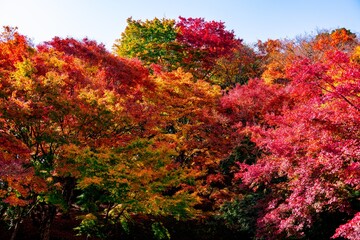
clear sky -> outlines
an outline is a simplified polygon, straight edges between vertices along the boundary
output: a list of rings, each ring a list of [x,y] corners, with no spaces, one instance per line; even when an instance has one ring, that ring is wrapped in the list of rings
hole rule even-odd
[[[165,0],[0,0],[0,26],[17,26],[20,33],[26,35],[36,43],[51,40],[54,36],[65,37],[73,37],[79,39],[86,37],[105,44],[109,51],[114,42],[126,28],[126,20],[129,16],[140,20],[159,18],[197,17],[224,22],[228,30],[234,30],[237,37],[241,38],[247,43],[255,43],[258,39],[263,40],[279,38],[294,38],[294,36],[314,33],[318,30],[345,27],[358,34],[360,33],[360,0],[183,0],[179,1]]]

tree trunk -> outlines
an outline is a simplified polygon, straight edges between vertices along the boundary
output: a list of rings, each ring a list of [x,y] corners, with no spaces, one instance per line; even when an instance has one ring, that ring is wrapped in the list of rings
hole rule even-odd
[[[15,218],[14,223],[15,221],[14,229],[11,236],[10,240],[15,240],[20,226],[21,221],[22,223],[23,213],[23,208],[17,208],[18,214],[17,218]]]
[[[15,240],[17,235],[20,224],[20,220],[17,220],[15,224],[14,229],[12,233],[11,238],[10,240]]]
[[[49,240],[50,238],[51,222],[49,218],[48,220],[47,220],[43,223],[41,224],[40,231],[40,239],[43,240]]]
[[[54,219],[56,212],[56,207],[52,205],[43,205],[41,210],[42,210],[40,222],[40,229],[39,227],[40,233],[40,240],[48,240],[50,239],[50,235],[51,225]]]

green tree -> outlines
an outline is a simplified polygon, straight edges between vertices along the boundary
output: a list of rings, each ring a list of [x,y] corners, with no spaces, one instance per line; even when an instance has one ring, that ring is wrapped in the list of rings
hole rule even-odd
[[[155,18],[152,20],[140,21],[142,20],[134,20],[131,18],[127,18],[127,26],[125,30],[121,35],[121,38],[116,40],[113,49],[114,53],[122,57],[133,58],[139,58],[144,64],[148,66],[152,64],[159,64],[167,70],[173,70],[180,66],[182,59],[182,55],[181,46],[176,42],[177,30],[174,19],[161,19]]]

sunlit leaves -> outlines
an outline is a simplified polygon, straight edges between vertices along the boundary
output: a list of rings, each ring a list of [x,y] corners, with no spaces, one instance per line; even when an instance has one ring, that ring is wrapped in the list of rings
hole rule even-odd
[[[360,98],[359,42],[356,36],[346,29],[340,29],[297,40],[269,40],[258,44],[257,51],[241,44],[232,32],[225,29],[224,23],[196,18],[179,18],[179,20],[158,19],[142,21],[128,20],[128,26],[113,48],[122,58],[109,53],[104,46],[88,39],[81,40],[55,38],[34,48],[28,39],[7,26],[0,37],[0,218],[19,224],[26,215],[44,216],[39,225],[49,226],[56,213],[66,214],[76,209],[82,221],[77,230],[81,234],[103,238],[119,225],[125,230],[128,222],[135,214],[140,218],[144,216],[154,221],[170,216],[178,220],[215,214],[223,203],[224,218],[232,229],[239,229],[267,239],[312,237],[322,222],[328,223],[328,215],[342,216],[334,220],[322,236],[357,239],[359,218]],[[170,232],[159,221],[151,225],[156,236],[168,239]]]
[[[162,128],[163,133],[162,137],[174,143],[179,154],[178,161],[184,164],[192,164],[195,159],[201,166],[205,166],[209,161],[209,164],[225,152],[217,141],[225,141],[226,134],[221,124],[226,124],[224,119],[222,120],[216,109],[221,95],[219,86],[213,86],[206,82],[201,80],[195,81],[191,74],[179,70],[169,73],[163,73],[154,77],[158,88],[158,95],[152,100],[158,106],[160,111],[158,120],[158,127]]]
[[[74,157],[82,177],[79,179],[78,188],[83,190],[83,194],[79,199],[79,205],[89,210],[94,207],[94,202],[99,208],[101,204],[112,203],[106,211],[114,213],[105,217],[105,221],[112,219],[118,219],[125,212],[149,214],[165,216],[169,214],[181,218],[185,218],[195,213],[191,210],[190,206],[196,203],[196,198],[188,194],[185,186],[188,185],[187,180],[192,174],[190,169],[175,168],[171,167],[172,163],[172,156],[174,153],[171,149],[162,147],[158,144],[140,140],[138,140],[123,148],[118,148],[113,150],[105,149],[100,149],[94,152],[89,149],[84,149]],[[121,206],[123,210],[115,214],[115,209]]]
[[[294,62],[276,62],[281,68],[281,76],[288,80],[284,83],[276,82],[267,85],[258,80],[257,85],[250,81],[248,85],[238,87],[230,91],[222,100],[223,106],[229,109],[229,116],[234,120],[240,134],[251,134],[252,139],[263,152],[262,156],[253,164],[239,163],[240,170],[236,177],[244,184],[255,191],[267,193],[267,202],[257,222],[257,236],[270,238],[304,237],[321,219],[322,213],[346,213],[350,219],[358,210],[357,205],[359,200],[354,193],[358,188],[357,184],[359,176],[355,173],[358,165],[360,144],[359,139],[360,124],[359,113],[359,66],[351,61],[348,54],[342,47],[344,42],[334,44],[328,43],[329,47],[321,56],[321,58],[301,55],[297,56]],[[353,238],[352,221],[345,225],[337,230],[337,236]],[[268,69],[265,73],[277,79],[279,76]],[[277,54],[284,55],[283,51],[279,52],[275,46]],[[334,46],[339,50],[331,50]]]
[[[348,239],[353,240],[359,239],[360,237],[359,222],[360,224],[360,214],[359,212],[354,216],[355,217],[345,224],[341,225],[336,231],[336,232],[332,238],[345,237]]]
[[[225,26],[223,22],[211,21],[206,21],[201,18],[186,18],[180,17],[180,19],[176,25],[179,29],[177,39],[185,49],[186,54],[183,60],[186,64],[183,68],[192,73],[196,77],[202,79],[208,79],[211,75],[212,69],[215,65],[217,59],[224,57],[232,53],[233,49],[240,45],[241,45],[241,40],[235,38],[234,33],[225,29]]]
[[[123,57],[138,58],[147,66],[154,64],[161,67],[164,71],[170,71],[175,70],[180,67],[193,74],[195,78],[208,80],[212,75],[212,71],[218,59],[228,56],[236,47],[242,47],[240,40],[236,39],[234,33],[225,29],[224,23],[213,21],[206,21],[201,18],[186,18],[180,17],[177,21],[170,19],[157,19],[142,21],[138,20],[128,19],[128,24],[124,32],[114,45],[113,49],[116,54]]]
[[[330,32],[326,31],[321,32],[314,36],[309,36],[299,37],[295,40],[290,40],[286,39],[282,40],[269,40],[265,42],[259,41],[258,46],[260,52],[263,57],[264,68],[263,79],[270,84],[272,82],[277,83],[285,83],[289,81],[286,75],[286,69],[292,66],[292,62],[297,60],[306,58],[311,62],[322,62],[326,61],[326,53],[329,51],[342,51],[346,53],[352,52],[359,42],[355,34],[346,29],[342,28],[340,29],[336,29]]]
[[[175,41],[177,33],[177,30],[175,26],[175,20],[169,19],[160,19],[156,18],[152,20],[138,21],[129,18],[127,21],[127,26],[124,32],[122,33],[121,38],[116,41],[113,47],[115,53],[121,57],[137,58],[143,61],[145,65],[150,65],[153,63],[162,65],[165,69],[170,70],[176,69],[181,63],[181,46]]]
[[[2,183],[1,190],[8,190],[2,192],[3,203],[13,206],[27,207],[33,205],[32,210],[34,214],[38,211],[46,211],[39,214],[51,214],[46,216],[46,221],[50,221],[53,216],[47,209],[69,209],[74,200],[73,192],[78,178],[82,172],[77,167],[82,164],[69,157],[68,150],[85,146],[89,146],[95,149],[102,146],[110,147],[127,145],[131,139],[146,135],[146,130],[144,116],[152,110],[143,100],[144,89],[151,90],[152,84],[147,77],[147,72],[138,61],[121,59],[108,53],[102,46],[88,40],[80,42],[73,39],[63,39],[55,38],[51,41],[40,46],[30,54],[24,53],[14,61],[7,57],[3,57],[9,62],[3,66],[1,105],[1,120],[4,139],[1,146],[2,154],[1,165],[6,164],[6,173],[0,175]],[[84,177],[84,186],[97,184],[101,182],[100,178]],[[9,42],[1,42],[2,47],[6,49],[13,39],[9,38]],[[39,205],[48,207],[42,209]],[[115,196],[115,192],[109,192]]]

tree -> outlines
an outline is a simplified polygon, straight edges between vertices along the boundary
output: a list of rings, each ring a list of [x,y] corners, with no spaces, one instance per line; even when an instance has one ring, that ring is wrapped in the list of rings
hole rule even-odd
[[[7,85],[2,87],[1,112],[1,120],[6,124],[4,129],[9,136],[17,139],[18,149],[25,147],[30,152],[31,162],[24,162],[37,177],[32,179],[31,184],[45,185],[41,192],[35,192],[31,201],[27,202],[31,209],[31,213],[40,225],[41,239],[49,239],[50,225],[56,212],[60,210],[66,212],[74,201],[74,190],[79,173],[75,163],[64,158],[66,146],[73,144],[79,147],[89,146],[95,149],[104,145],[110,147],[128,143],[134,138],[146,135],[144,125],[146,121],[143,114],[147,115],[152,108],[141,102],[143,88],[152,86],[147,80],[148,72],[137,61],[119,59],[107,52],[104,47],[88,40],[81,42],[71,39],[55,39],[38,47],[28,54],[22,53],[13,61],[14,55],[4,57],[10,63],[4,66],[3,82]],[[14,41],[11,39],[1,44],[6,47]],[[13,34],[21,39],[20,35]],[[15,45],[21,47],[21,43]]]
[[[150,66],[152,64],[158,64],[165,68],[164,69],[169,71],[177,69],[181,65],[182,59],[182,48],[176,40],[177,33],[177,29],[175,25],[175,20],[171,19],[161,19],[155,18],[152,20],[140,21],[142,20],[134,20],[131,18],[127,18],[127,26],[124,32],[121,34],[121,38],[116,40],[112,50],[119,56],[130,58],[137,58],[143,62],[146,66]]]
[[[198,213],[190,207],[197,203],[197,199],[186,191],[193,187],[191,171],[179,167],[174,164],[172,158],[174,154],[173,149],[161,142],[153,142],[139,139],[126,146],[113,149],[105,148],[93,151],[89,148],[80,149],[75,146],[70,146],[67,157],[73,160],[78,164],[81,177],[79,178],[77,187],[82,193],[79,197],[77,203],[83,210],[82,222],[77,229],[80,233],[89,236],[95,236],[103,238],[111,238],[120,225],[125,231],[132,215],[148,216],[156,221],[160,217],[171,216],[179,220],[193,217]]]
[[[358,172],[359,128],[359,67],[357,63],[351,62],[348,53],[337,50],[329,50],[317,61],[307,58],[300,59],[285,67],[285,77],[291,81],[284,85],[270,85],[266,87],[274,92],[270,94],[250,85],[236,88],[223,98],[223,106],[234,110],[228,112],[233,119],[237,119],[239,132],[243,134],[250,134],[251,138],[262,151],[262,155],[253,163],[239,163],[240,170],[236,177],[241,180],[242,184],[257,192],[262,192],[266,194],[262,210],[258,216],[257,225],[257,236],[271,239],[284,238],[293,236],[298,238],[313,236],[329,238],[337,228],[335,237],[342,236],[351,239],[357,234],[353,226],[357,223],[359,180]],[[331,222],[325,217],[331,214],[343,215],[350,222],[340,227],[344,222],[340,220]],[[316,232],[316,225],[320,225],[321,221],[328,221],[329,231]],[[259,96],[275,96],[262,102],[253,101]],[[254,113],[243,113],[250,107],[245,108],[246,103],[258,110]],[[287,101],[281,100],[276,96],[284,96]],[[276,103],[268,104],[273,99],[277,99]],[[255,121],[249,116],[256,116]]]
[[[231,54],[234,48],[241,44],[241,40],[237,39],[232,31],[227,31],[223,22],[210,21],[206,21],[202,18],[186,18],[180,17],[176,25],[179,29],[177,39],[185,49],[185,55],[183,60],[185,64],[184,69],[192,73],[197,78],[207,80],[212,76],[212,71],[218,59],[222,57],[225,57]]]
[[[16,87],[13,84],[13,74],[24,59],[33,55],[34,51],[26,37],[18,33],[16,28],[4,27],[4,31],[0,35],[0,122],[0,182],[0,197],[1,201],[0,208],[0,217],[9,224],[10,229],[13,229],[11,239],[15,239],[21,222],[31,209],[30,205],[36,201],[36,195],[45,190],[45,181],[35,176],[34,170],[31,166],[31,150],[25,143],[20,140],[20,134],[14,130],[12,121],[7,118],[15,112],[29,106],[20,99],[14,100],[13,96]],[[26,131],[25,126],[18,126],[24,131]],[[23,116],[19,115],[19,121]]]
[[[184,18],[180,17],[178,21],[167,19],[160,20],[156,18],[152,20],[137,21],[128,18],[128,25],[122,34],[120,39],[116,40],[113,49],[116,54],[123,57],[136,58],[140,59],[147,66],[154,64],[160,66],[167,71],[175,70],[180,67],[187,71],[192,73],[195,78],[199,79],[208,80],[212,75],[212,71],[218,59],[228,56],[234,49],[241,45],[241,41],[235,38],[234,33],[225,29],[224,23],[213,21],[206,21],[201,18]]]
[[[258,50],[263,59],[264,71],[261,77],[268,83],[285,83],[290,80],[286,78],[286,68],[291,65],[293,61],[304,58],[307,58],[313,62],[322,61],[327,51],[334,50],[338,50],[346,52],[352,52],[354,48],[358,43],[358,40],[355,34],[345,28],[341,28],[330,31],[324,31],[320,32],[314,36],[310,35],[306,36],[301,36],[294,40],[285,39],[281,40],[270,40],[263,42],[259,41],[257,45]]]
[[[230,89],[236,86],[236,84],[245,84],[251,79],[257,78],[261,77],[262,72],[262,68],[261,57],[256,54],[254,50],[250,47],[242,44],[240,44],[233,49],[231,53],[226,56],[221,57],[217,60],[212,72],[212,76],[209,79],[211,83],[221,86],[222,89]]]
[[[160,132],[155,138],[170,144],[176,152],[174,156],[174,162],[184,169],[189,168],[197,174],[196,183],[193,190],[203,201],[197,207],[203,210],[210,211],[214,208],[218,208],[221,198],[227,195],[226,189],[217,188],[216,183],[222,182],[222,178],[218,168],[218,164],[231,150],[232,146],[228,126],[227,119],[223,118],[219,106],[219,102],[221,95],[221,90],[219,86],[209,84],[208,82],[201,80],[197,80],[190,74],[179,69],[170,73],[161,72],[153,76],[156,84],[156,94],[152,96],[151,100],[159,109],[157,120],[157,127]]]

